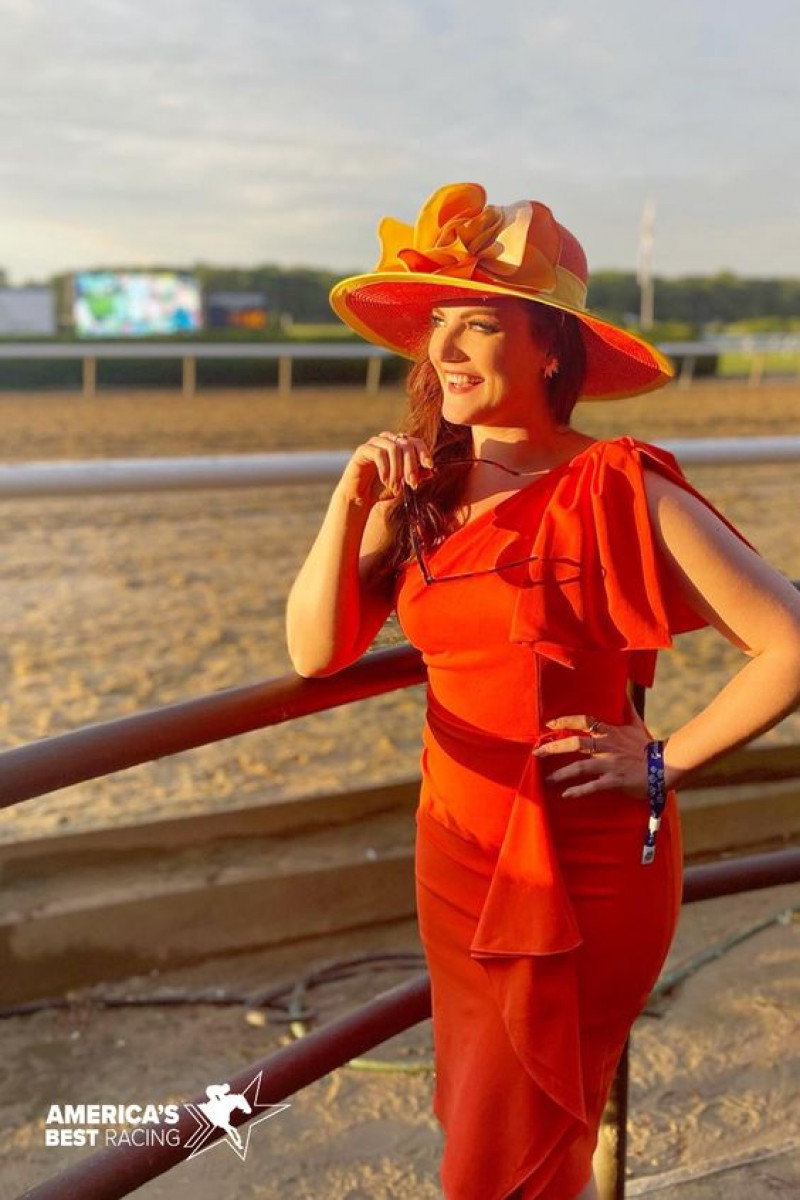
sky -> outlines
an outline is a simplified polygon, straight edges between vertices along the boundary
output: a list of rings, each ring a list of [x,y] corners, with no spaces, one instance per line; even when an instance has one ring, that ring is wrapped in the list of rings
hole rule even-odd
[[[795,0],[565,0],[481,0],[32,0],[0,0],[0,263],[15,284],[44,279],[53,272],[110,265],[301,265],[347,272],[372,269],[378,258],[377,224],[387,214],[412,223],[426,196],[447,182],[483,183],[492,204],[539,199],[581,240],[591,269],[635,270],[643,205],[651,195],[656,205],[653,271],[667,277],[729,270],[743,276],[800,276],[800,4]]]

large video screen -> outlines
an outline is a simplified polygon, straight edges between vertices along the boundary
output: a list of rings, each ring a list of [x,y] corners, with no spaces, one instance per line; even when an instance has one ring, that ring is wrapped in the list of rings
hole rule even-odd
[[[202,329],[202,311],[201,290],[198,280],[189,274],[180,272],[118,272],[92,271],[76,273],[73,278],[73,316],[76,332],[81,336],[110,336],[119,337],[185,333]]]

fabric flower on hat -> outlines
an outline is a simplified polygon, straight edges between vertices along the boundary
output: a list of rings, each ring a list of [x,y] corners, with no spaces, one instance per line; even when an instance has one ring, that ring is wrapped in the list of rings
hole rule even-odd
[[[584,249],[573,233],[555,219],[549,206],[531,198],[505,206],[487,204],[486,190],[479,183],[447,183],[428,196],[412,225],[387,216],[379,222],[380,259],[374,270],[338,281],[330,291],[330,305],[339,318],[364,339],[417,362],[431,338],[431,305],[447,302],[467,303],[478,298],[515,297],[572,314],[584,348],[586,364],[580,398],[584,400],[619,399],[660,388],[674,378],[674,367],[659,349],[634,333],[587,310],[588,268]]]
[[[422,206],[414,226],[386,216],[380,223],[381,256],[374,270],[419,272],[527,288],[548,293],[557,285],[556,267],[561,245],[560,231],[550,209],[538,201],[524,201],[508,206],[487,205],[485,188],[477,184],[451,184],[438,189]]]

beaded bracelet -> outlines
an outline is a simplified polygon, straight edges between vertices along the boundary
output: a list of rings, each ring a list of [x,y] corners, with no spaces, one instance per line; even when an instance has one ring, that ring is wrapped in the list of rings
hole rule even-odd
[[[666,801],[665,771],[663,757],[664,741],[655,740],[646,743],[647,771],[647,782],[650,811],[648,827],[643,846],[641,864],[650,865],[655,858],[656,835],[661,823],[661,817]]]

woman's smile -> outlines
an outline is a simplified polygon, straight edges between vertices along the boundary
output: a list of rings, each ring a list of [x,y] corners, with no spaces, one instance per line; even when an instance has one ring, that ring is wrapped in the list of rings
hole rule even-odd
[[[477,307],[444,301],[431,310],[428,357],[438,376],[444,404],[443,415],[457,423],[468,423],[474,426],[480,421],[517,427],[525,421],[535,421],[534,411],[545,407],[544,388],[541,369],[547,355],[547,348],[531,322],[529,309],[524,300],[503,300]]]
[[[454,394],[460,394],[471,390],[483,382],[482,377],[463,373],[445,372],[444,374],[447,391]]]

